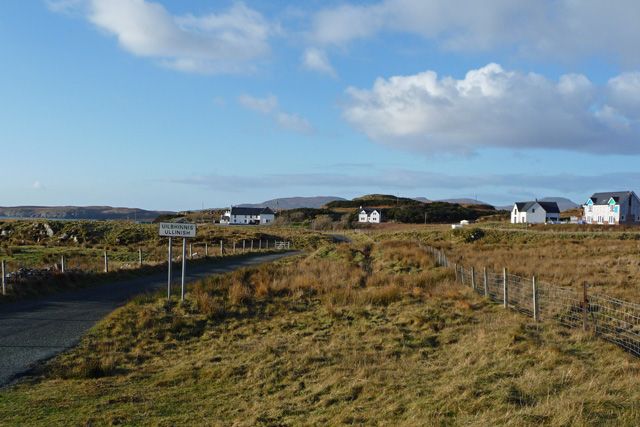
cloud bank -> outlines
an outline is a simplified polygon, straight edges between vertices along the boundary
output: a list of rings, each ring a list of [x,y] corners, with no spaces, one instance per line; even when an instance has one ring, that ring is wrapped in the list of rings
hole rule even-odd
[[[58,12],[78,11],[90,22],[104,32],[115,37],[123,49],[137,56],[151,58],[168,67],[186,72],[207,73],[234,73],[251,71],[254,62],[270,53],[269,38],[275,30],[260,13],[240,3],[235,3],[226,11],[197,16],[191,14],[180,16],[172,15],[159,3],[143,0],[49,0],[48,5],[51,10]]]
[[[599,54],[616,57],[624,63],[640,64],[640,52],[635,45],[640,38],[640,27],[637,23],[640,16],[640,3],[635,0],[619,0],[612,2],[597,0],[550,0],[528,1],[494,0],[384,0],[375,3],[365,4],[346,4],[327,8],[316,13],[311,24],[310,37],[312,44],[326,46],[343,46],[355,40],[371,38],[382,32],[410,33],[435,42],[443,49],[457,51],[485,51],[504,48],[528,55],[539,55],[560,58],[588,56]]]
[[[385,191],[431,191],[472,192],[496,188],[504,194],[520,193],[534,189],[544,191],[577,194],[583,193],[585,198],[595,191],[603,191],[618,187],[621,181],[625,183],[626,188],[640,188],[640,172],[624,172],[590,175],[568,174],[570,173],[540,175],[518,174],[499,174],[455,175],[403,169],[381,169],[369,174],[339,173],[311,173],[267,174],[255,176],[214,174],[178,179],[171,181],[179,184],[202,187],[218,191],[241,192],[250,189],[317,188],[326,188],[336,192],[355,189],[363,192],[370,191],[378,192]]]
[[[596,86],[583,75],[577,74],[562,75],[558,81],[552,81],[538,74],[504,70],[499,64],[489,64],[484,67],[468,71],[463,79],[440,77],[432,70],[413,75],[377,79],[371,89],[347,88],[343,115],[349,123],[375,141],[396,148],[401,148],[426,154],[442,152],[470,153],[480,148],[491,147],[518,149],[554,149],[607,154],[636,154],[640,152],[640,73],[626,73],[612,79],[603,87]]]

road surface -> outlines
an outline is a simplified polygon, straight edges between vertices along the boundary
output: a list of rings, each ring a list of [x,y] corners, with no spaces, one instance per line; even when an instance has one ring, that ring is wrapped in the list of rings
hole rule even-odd
[[[36,300],[22,301],[0,305],[0,388],[26,372],[39,362],[43,361],[76,344],[87,330],[116,308],[127,302],[132,296],[145,292],[166,289],[166,272],[152,275],[49,296]],[[296,253],[284,253],[250,256],[245,258],[222,260],[208,264],[201,264],[187,269],[187,281],[192,282],[208,275],[227,272],[242,267],[273,261]],[[174,277],[174,295],[179,295],[179,277]]]

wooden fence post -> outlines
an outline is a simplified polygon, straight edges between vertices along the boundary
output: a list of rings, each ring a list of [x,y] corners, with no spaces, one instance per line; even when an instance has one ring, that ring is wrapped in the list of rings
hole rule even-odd
[[[61,273],[65,273],[65,256],[63,255],[61,255]]]
[[[1,281],[2,287],[2,294],[5,295],[6,295],[6,269],[5,260],[2,260],[1,263],[1,273],[2,277]]]
[[[586,282],[584,282],[583,285],[583,299],[582,303],[583,321],[583,330],[586,331],[588,330],[588,299],[587,290],[588,286]]]
[[[483,269],[483,278],[484,292],[484,296],[488,298],[489,297],[488,286],[488,279],[487,270],[485,266]]]
[[[532,281],[532,291],[533,313],[533,317],[535,322],[539,322],[539,308],[538,295],[536,278],[537,277],[533,276]]]
[[[254,250],[254,241],[252,238],[250,246],[250,251],[253,252]]]
[[[246,253],[245,252],[246,243],[244,239],[242,241],[242,253]]]
[[[460,280],[462,285],[464,285],[464,266],[461,265],[460,268],[460,276],[461,280]]]
[[[471,270],[471,285],[473,290],[475,291],[476,289],[475,270],[475,269],[472,265]]]
[[[138,254],[139,267],[142,267],[143,263],[142,255],[142,251],[139,247]]]
[[[504,299],[503,304],[506,309],[508,306],[508,287],[507,270],[505,267],[503,270],[503,297]]]
[[[205,257],[208,257],[208,243],[205,242]]]
[[[223,240],[221,240],[220,243],[220,256],[223,256]]]
[[[107,252],[108,251],[104,250],[104,255],[103,253],[104,259],[104,272],[107,273],[108,273],[109,269],[108,258]]]
[[[457,263],[454,263],[455,280],[457,283],[458,281],[458,272]]]
[[[234,240],[233,245],[233,254],[237,253],[236,252],[236,243]]]

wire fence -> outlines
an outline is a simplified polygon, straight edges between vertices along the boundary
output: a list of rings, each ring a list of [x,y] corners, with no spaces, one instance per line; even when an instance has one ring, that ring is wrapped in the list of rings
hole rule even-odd
[[[129,248],[119,248],[112,250],[102,250],[94,249],[81,252],[76,249],[61,247],[59,253],[46,255],[34,260],[32,256],[25,260],[13,258],[5,259],[0,257],[0,298],[17,292],[21,286],[33,283],[39,283],[58,280],[92,274],[111,273],[117,271],[141,269],[147,267],[152,267],[167,263],[167,246],[163,248],[143,248],[133,251]],[[187,244],[185,258],[189,260],[203,259],[258,252],[291,250],[293,245],[290,241],[271,239],[245,239],[235,241],[225,240]],[[173,244],[172,262],[181,261],[182,257],[180,246]]]
[[[503,304],[505,308],[512,309],[528,316],[533,317],[535,321],[554,321],[571,328],[580,328],[617,345],[635,356],[640,357],[640,304],[633,303],[590,291],[585,283],[581,289],[558,286],[550,283],[539,281],[534,277],[527,278],[512,274],[505,269],[501,271],[493,271],[486,268],[479,269],[450,262],[445,252],[437,248],[426,246],[425,249],[434,256],[438,265],[453,269],[457,282],[470,287],[476,292],[493,301]]]

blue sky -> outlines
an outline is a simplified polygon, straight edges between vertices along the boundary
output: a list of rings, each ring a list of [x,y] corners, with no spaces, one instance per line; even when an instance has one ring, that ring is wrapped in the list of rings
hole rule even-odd
[[[634,1],[558,1],[384,0],[368,2],[243,2],[203,0],[11,0],[0,3],[0,142],[4,159],[0,171],[0,205],[111,205],[163,209],[197,209],[290,196],[333,195],[351,197],[374,192],[433,198],[472,197],[498,204],[535,197],[565,196],[581,202],[594,191],[640,189],[640,51],[636,50],[640,34],[640,4]]]

